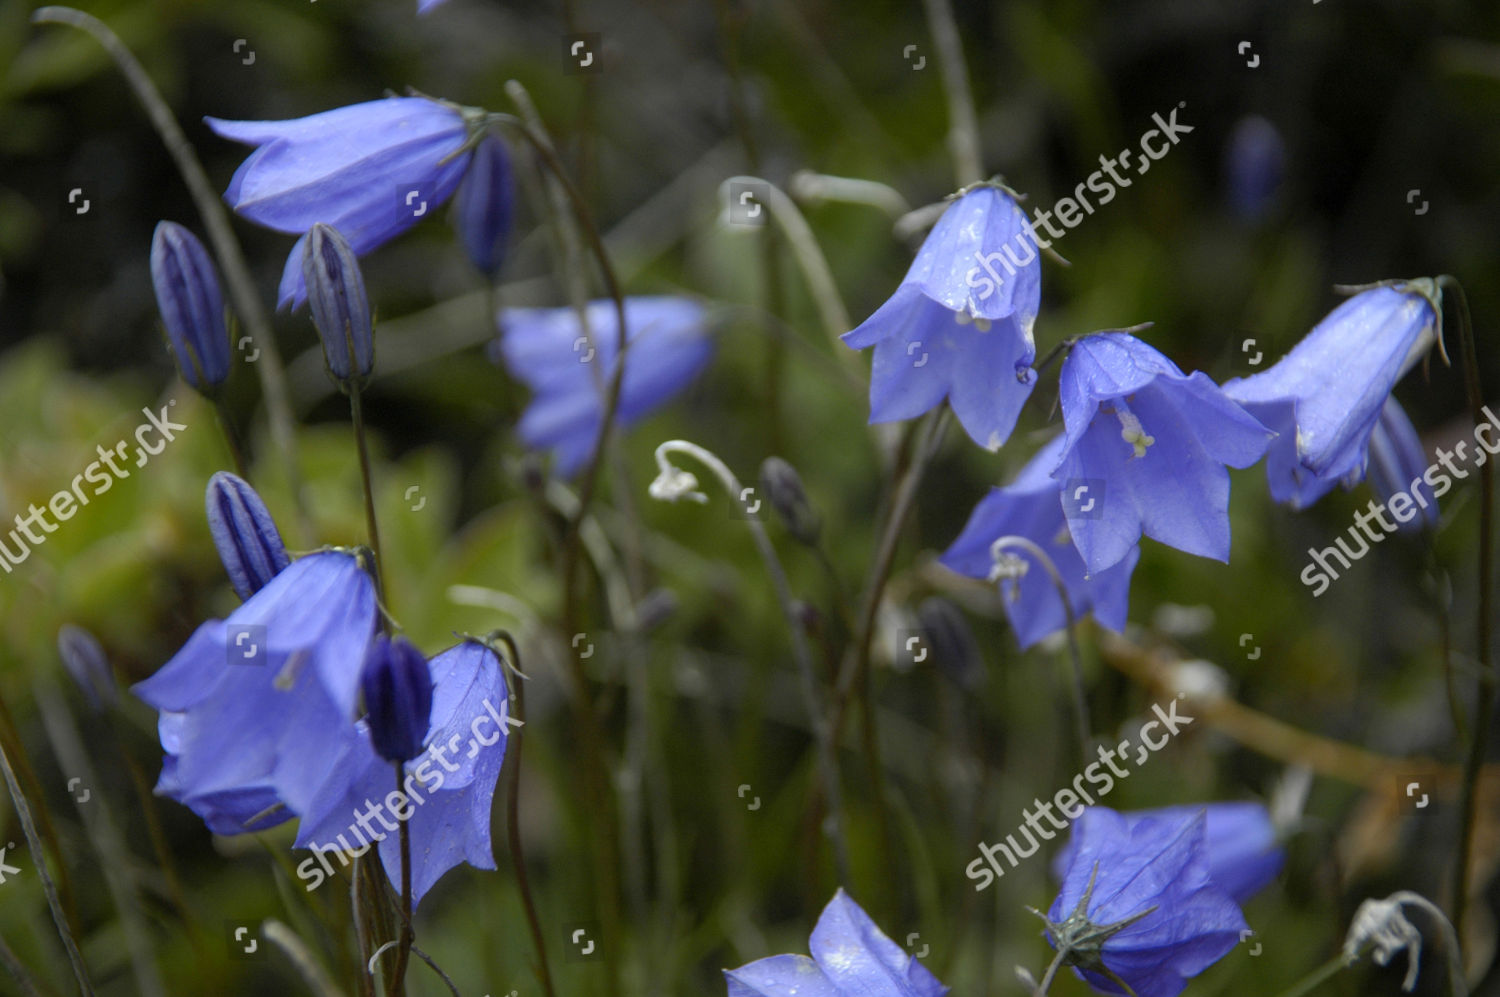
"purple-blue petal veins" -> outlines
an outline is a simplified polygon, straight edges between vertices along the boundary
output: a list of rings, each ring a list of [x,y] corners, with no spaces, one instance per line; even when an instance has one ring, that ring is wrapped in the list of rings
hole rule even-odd
[[[295,561],[226,618],[203,623],[183,646],[155,675],[133,687],[137,696],[161,712],[158,734],[168,756],[157,791],[185,804],[209,821],[223,821],[213,829],[226,835],[251,830],[243,821],[276,803],[284,808],[267,818],[272,823],[307,811],[328,776],[352,725],[362,666],[375,629],[376,611],[373,583],[352,555],[326,550]]]
[[[340,381],[362,380],[370,375],[374,360],[373,332],[369,302],[361,270],[353,249],[337,229],[318,222],[311,229],[303,246],[302,270],[308,290],[311,315],[323,345],[326,363],[331,374]]]
[[[1228,467],[1248,467],[1263,456],[1273,433],[1228,397],[1201,371],[1186,376],[1165,356],[1126,332],[1106,332],[1085,337],[1072,347],[1060,373],[1059,391],[1066,438],[1063,454],[1053,474],[1074,542],[1091,576],[1119,563],[1131,553],[1142,534],[1192,554],[1227,561],[1230,547]],[[1068,501],[1085,485],[1093,488],[1088,509]]]
[[[613,301],[600,298],[585,307],[590,332],[587,337],[573,308],[515,308],[500,311],[498,353],[509,372],[532,390],[533,396],[517,428],[527,448],[551,450],[558,473],[569,477],[583,466],[595,443],[603,408],[603,392],[612,376],[617,355],[618,325]],[[666,296],[639,296],[624,299],[628,351],[615,425],[627,427],[669,402],[699,374],[713,354],[713,344],[703,305],[692,299]]]
[[[508,151],[500,139],[490,136],[480,141],[474,150],[471,165],[458,189],[455,199],[454,222],[460,239],[470,259],[481,272],[492,278],[499,270],[505,256],[505,246],[511,227],[514,204],[514,184]]]
[[[340,229],[357,255],[365,255],[415,225],[452,196],[468,165],[468,154],[458,154],[468,137],[464,119],[455,108],[423,97],[389,97],[285,121],[232,121],[206,117],[207,124],[218,136],[257,147],[235,173],[224,197],[236,212],[257,224],[299,236],[320,221]],[[306,289],[300,267],[300,247],[295,247],[278,290],[279,308],[297,307],[306,299]]]
[[[1371,437],[1393,385],[1435,342],[1438,318],[1426,295],[1383,285],[1353,295],[1317,324],[1281,361],[1262,373],[1226,382],[1223,391],[1279,434],[1271,447],[1266,469],[1272,498],[1299,508],[1310,504],[1343,479],[1363,477]]]
[[[230,355],[225,306],[213,262],[207,251],[193,233],[177,223],[162,220],[154,232],[150,257],[151,272],[156,299],[180,374],[195,390],[204,391],[222,384],[228,378]]]
[[[842,338],[855,350],[874,346],[870,399],[872,424],[914,418],[948,399],[965,431],[980,445],[996,450],[1011,433],[1022,405],[1034,387],[1035,344],[1032,331],[1040,301],[1040,270],[1036,238],[1024,213],[1008,193],[987,185],[969,192],[949,206],[932,229],[896,292],[863,323]]]
[[[773,956],[725,972],[729,997],[942,997],[950,991],[915,958],[890,939],[841,888],[824,910],[810,938],[811,959],[796,955]]]
[[[1064,872],[1061,889],[1047,916],[1054,926],[1066,921],[1089,895],[1083,911],[1091,925],[1102,927],[1140,917],[1105,940],[1099,953],[1104,966],[1122,979],[1139,997],[1177,997],[1188,981],[1232,949],[1247,926],[1237,903],[1211,879],[1205,846],[1205,816],[1200,812],[1184,817],[1147,817],[1134,822],[1104,807],[1087,807],[1073,825],[1070,862]],[[1101,972],[1074,968],[1090,985],[1103,993],[1125,993]],[[1057,945],[1056,932],[1049,931],[1049,941]]]
[[[962,532],[939,560],[953,571],[972,577],[990,579],[995,563],[991,547],[1003,536],[1019,536],[1030,540],[1048,554],[1063,580],[1076,618],[1091,612],[1099,623],[1115,631],[1122,630],[1126,622],[1130,577],[1141,554],[1135,546],[1117,563],[1090,576],[1071,538],[1068,521],[1058,498],[1059,485],[1050,475],[1060,460],[1067,439],[1058,435],[1039,451],[1008,486],[992,489],[976,506]],[[1022,650],[1067,626],[1065,607],[1052,580],[1039,560],[1023,548],[1015,545],[1004,552],[1020,559],[1028,566],[1021,578],[1005,577],[999,583],[1005,609]]]
[[[376,637],[365,664],[361,682],[371,741],[377,755],[390,762],[407,762],[421,753],[424,747],[431,719],[433,684],[427,660],[405,637],[388,638],[383,634]]]
[[[269,512],[261,498],[247,482],[233,474],[220,471],[212,476],[206,489],[205,502],[209,531],[231,583],[241,600],[248,600],[291,562],[281,537]]]
[[[347,727],[330,780],[320,789],[315,806],[302,820],[294,846],[321,852],[364,852],[374,845],[392,882],[400,883],[399,818],[410,817],[413,898],[416,905],[446,871],[464,862],[478,869],[495,869],[490,832],[491,804],[503,763],[509,731],[508,690],[499,658],[481,643],[465,642],[438,654],[429,661],[432,693],[430,733],[425,751],[404,766],[403,802],[389,800],[396,787],[392,765],[377,755],[368,734],[368,720]]]
[[[1187,820],[1202,812],[1205,818],[1204,851],[1210,877],[1216,885],[1238,903],[1243,904],[1276,878],[1284,862],[1285,851],[1278,845],[1276,831],[1269,812],[1264,805],[1250,801],[1191,804],[1119,813],[1129,827],[1147,819]],[[1053,858],[1052,871],[1059,880],[1063,877],[1075,854],[1072,840]]]

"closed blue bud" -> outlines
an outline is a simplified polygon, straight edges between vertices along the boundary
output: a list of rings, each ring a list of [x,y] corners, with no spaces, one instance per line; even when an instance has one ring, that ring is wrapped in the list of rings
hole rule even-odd
[[[976,443],[993,451],[1007,439],[1035,383],[1033,327],[1040,303],[1040,269],[1036,234],[1014,198],[1004,190],[986,184],[968,192],[948,206],[927,237],[897,291],[865,321],[842,338],[853,349],[875,348],[871,376],[869,422],[874,423],[911,419],[935,408],[946,396],[959,422]]]
[[[1285,852],[1278,844],[1275,826],[1268,809],[1257,801],[1236,801],[1171,806],[1147,810],[1119,813],[1130,827],[1148,819],[1182,820],[1192,818],[1201,812],[1204,816],[1204,852],[1209,874],[1214,883],[1238,903],[1244,903],[1275,879],[1284,862]],[[1075,843],[1071,840],[1054,858],[1051,869],[1058,880],[1063,878],[1074,857]]]
[[[1364,477],[1372,436],[1393,386],[1438,340],[1437,290],[1432,281],[1423,279],[1373,287],[1355,294],[1327,315],[1274,366],[1250,377],[1225,382],[1223,391],[1278,435],[1268,452],[1267,475],[1272,499],[1298,508],[1309,506],[1341,482],[1348,485]]]
[[[102,647],[95,636],[84,628],[68,623],[59,628],[57,640],[59,653],[65,668],[96,712],[114,706],[118,699],[118,690],[112,670]]]
[[[1262,457],[1273,433],[1228,397],[1201,371],[1186,376],[1166,356],[1126,332],[1112,331],[1086,336],[1072,347],[1060,373],[1059,390],[1066,440],[1061,460],[1051,476],[1060,484],[1070,532],[1089,574],[1104,571],[1128,557],[1143,534],[1188,553],[1227,562],[1230,549],[1228,506],[1230,483],[1226,467],[1246,468]]]
[[[161,221],[153,234],[150,264],[156,299],[179,371],[184,381],[199,392],[208,393],[227,380],[230,364],[229,335],[226,322],[226,309],[212,259],[201,243],[188,229],[174,222]]]
[[[502,141],[491,136],[480,141],[473,152],[471,165],[455,197],[455,227],[469,258],[480,271],[491,278],[497,274],[504,259],[506,244],[511,228],[514,204],[514,185],[509,155]]]
[[[810,939],[811,958],[793,954],[768,957],[725,972],[729,997],[942,997],[950,991],[915,958],[886,936],[873,921],[841,888],[822,913]]]
[[[206,490],[205,503],[210,534],[232,585],[242,601],[247,600],[267,584],[290,563],[283,541],[266,506],[252,487],[237,475],[220,471],[212,476]]]
[[[1140,557],[1139,545],[1132,544],[1123,558],[1107,568],[1090,574],[1073,542],[1065,512],[1083,509],[1092,496],[1096,504],[1084,514],[1102,510],[1109,493],[1095,485],[1071,485],[1086,491],[1059,501],[1059,485],[1052,475],[1063,454],[1067,436],[1059,435],[1042,448],[1007,487],[993,489],[976,505],[964,529],[939,560],[956,573],[998,582],[1007,616],[1023,650],[1067,626],[1067,613],[1053,581],[1037,557],[1017,544],[997,552],[993,546],[1002,536],[1020,536],[1033,542],[1050,557],[1064,583],[1075,618],[1091,612],[1101,625],[1119,632],[1126,623],[1130,578]]]
[[[403,637],[389,639],[384,635],[378,635],[370,648],[361,679],[371,741],[378,756],[390,762],[404,763],[423,753],[432,713],[433,682],[426,657]]]
[[[206,117],[205,121],[218,136],[257,147],[236,172],[224,196],[238,214],[270,229],[301,236],[288,257],[278,292],[278,308],[298,307],[307,297],[301,262],[306,235],[316,222],[326,222],[344,233],[356,253],[365,255],[414,226],[453,195],[468,165],[466,112],[452,105],[421,97],[391,97],[347,106],[297,119],[276,121],[233,121]]]
[[[1139,997],[1175,997],[1196,976],[1236,946],[1248,926],[1236,901],[1211,878],[1205,845],[1205,816],[1200,812],[1188,817],[1148,817],[1133,821],[1105,807],[1087,807],[1073,826],[1070,857],[1059,893],[1047,915],[1049,942],[1060,951],[1062,960],[1098,991],[1115,994],[1132,992]]]
[[[1251,115],[1241,119],[1232,130],[1226,149],[1225,164],[1228,201],[1234,212],[1244,219],[1253,221],[1263,216],[1273,204],[1285,173],[1285,146],[1278,131],[1270,121],[1258,115]]]
[[[302,263],[313,321],[323,344],[326,364],[333,377],[343,384],[353,381],[363,382],[372,371],[374,359],[373,332],[368,298],[361,270],[353,249],[337,229],[318,222],[307,235]]]

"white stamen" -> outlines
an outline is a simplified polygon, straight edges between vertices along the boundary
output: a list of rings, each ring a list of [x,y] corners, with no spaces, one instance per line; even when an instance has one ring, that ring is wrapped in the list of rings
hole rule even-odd
[[[1153,436],[1146,434],[1139,419],[1122,404],[1115,410],[1122,424],[1121,438],[1133,447],[1133,456],[1137,458],[1144,457],[1148,447],[1156,442]]]

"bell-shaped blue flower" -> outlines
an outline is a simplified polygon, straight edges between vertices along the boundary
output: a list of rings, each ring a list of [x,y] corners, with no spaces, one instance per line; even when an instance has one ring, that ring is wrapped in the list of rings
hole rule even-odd
[[[415,905],[445,872],[461,863],[488,870],[495,869],[490,833],[491,804],[503,763],[509,731],[508,690],[500,661],[492,650],[477,642],[466,641],[435,656],[429,663],[432,690],[430,733],[425,750],[405,765],[405,777],[398,797],[391,764],[378,755],[369,734],[373,716],[352,725],[337,754],[333,778],[324,786],[300,825],[295,847],[313,849],[316,860],[331,867],[337,853],[362,854],[375,844],[391,881],[400,884],[399,819],[409,820],[412,845],[412,886]]]
[[[371,741],[378,756],[390,762],[407,762],[419,755],[424,747],[431,719],[433,683],[427,659],[404,637],[389,639],[383,634],[376,637],[364,667],[361,681]]]
[[[993,489],[975,506],[964,529],[940,559],[945,566],[967,576],[999,581],[1005,610],[1023,650],[1066,626],[1066,611],[1050,575],[1032,553],[1017,545],[997,552],[994,544],[1004,536],[1020,536],[1032,541],[1050,557],[1065,585],[1075,618],[1091,612],[1099,623],[1118,632],[1126,623],[1130,578],[1141,553],[1134,545],[1120,561],[1090,576],[1073,543],[1053,472],[1061,458],[1067,437],[1059,435],[1042,448],[1007,487]]]
[[[470,259],[481,272],[493,279],[502,264],[511,227],[514,205],[514,183],[508,151],[500,139],[489,136],[480,141],[474,149],[471,166],[459,187],[454,204],[454,224],[460,239]]]
[[[190,230],[175,222],[161,221],[154,232],[150,257],[152,280],[159,309],[180,375],[191,387],[200,392],[209,392],[227,380],[230,363],[230,349],[225,305],[214,265],[207,251]]]
[[[534,395],[517,428],[521,439],[530,448],[552,450],[558,473],[567,477],[581,468],[592,451],[602,416],[604,394],[616,364],[618,327],[613,301],[600,299],[585,306],[590,335],[586,335],[573,308],[520,308],[503,310],[498,318],[501,333],[497,349],[509,372],[530,387]],[[629,426],[667,403],[695,378],[712,356],[713,346],[703,306],[691,298],[663,296],[626,297],[624,304],[628,352],[615,425]]]
[[[870,423],[910,419],[929,411],[947,398],[964,429],[979,445],[995,450],[1008,438],[1035,383],[1033,327],[1040,303],[1040,271],[1036,238],[1025,215],[1009,193],[988,185],[973,189],[950,204],[927,237],[898,289],[877,311],[842,339],[854,349],[875,347],[870,388]]]
[[[388,97],[286,121],[233,121],[206,117],[207,124],[218,136],[257,147],[233,176],[224,197],[239,215],[266,227],[304,237],[316,222],[325,222],[343,233],[357,254],[365,255],[415,225],[453,195],[469,163],[463,150],[469,133],[463,113],[452,105],[420,97]],[[279,307],[298,306],[307,298],[301,267],[303,248],[301,239],[290,253],[278,291]]]
[[[1357,480],[1364,475],[1370,438],[1393,386],[1427,351],[1437,338],[1439,319],[1435,304],[1439,292],[1432,281],[1426,279],[1374,287],[1353,295],[1322,320],[1282,360],[1262,373],[1226,382],[1223,391],[1278,434],[1268,453],[1267,472],[1272,499],[1300,508],[1311,504],[1346,478]]]
[[[348,730],[352,730],[361,671],[377,620],[373,583],[352,554],[326,550],[301,558],[288,566],[224,620],[208,620],[156,674],[133,688],[137,696],[160,711],[159,734],[168,757],[156,792],[180,801],[201,815],[216,833],[232,834],[261,829],[308,810],[332,768]]]
[[[369,301],[360,267],[353,249],[338,229],[318,222],[308,232],[301,266],[306,283],[312,318],[321,340],[329,373],[339,382],[364,381],[373,369],[374,357],[373,331]]]
[[[1424,479],[1430,460],[1411,421],[1394,396],[1389,396],[1369,440],[1367,472],[1370,484],[1383,504],[1390,508],[1398,530],[1413,531],[1437,526],[1440,516],[1434,490]],[[1412,515],[1400,517],[1392,507],[1392,499],[1403,493],[1410,497],[1403,501],[1403,511],[1415,510]]]
[[[1205,817],[1201,812],[1185,817],[1148,817],[1132,821],[1105,807],[1087,807],[1073,826],[1070,858],[1059,893],[1047,915],[1049,940],[1088,984],[1105,993],[1126,994],[1121,982],[1139,997],[1176,997],[1191,979],[1235,947],[1247,925],[1237,903],[1211,878],[1205,845]]]
[[[1228,397],[1201,371],[1186,376],[1163,354],[1126,332],[1112,331],[1086,336],[1072,347],[1060,373],[1059,390],[1066,440],[1063,456],[1052,476],[1063,486],[1060,496],[1073,538],[1090,575],[1105,570],[1126,558],[1143,534],[1189,553],[1227,561],[1230,548],[1228,505],[1230,485],[1226,467],[1246,468],[1262,457],[1272,433]]]
[[[941,997],[950,991],[907,952],[886,936],[854,901],[840,888],[822,913],[809,941],[812,958],[799,955],[782,955],[765,958],[725,972],[729,997]]]
[[[91,708],[97,712],[113,707],[118,699],[118,687],[104,650],[95,636],[84,628],[67,622],[60,627],[57,639],[58,651],[65,669],[83,693]]]
[[[1253,800],[1172,806],[1118,814],[1130,828],[1148,819],[1174,821],[1190,819],[1200,813],[1204,814],[1204,853],[1210,877],[1216,885],[1238,903],[1243,904],[1274,880],[1281,870],[1286,854],[1278,844],[1275,828],[1267,807]],[[1052,871],[1061,880],[1074,859],[1075,843],[1072,839],[1053,859]]]
[[[241,600],[248,600],[291,563],[281,537],[269,512],[261,498],[249,484],[234,474],[220,471],[212,476],[206,489],[205,503],[209,531],[231,583]]]

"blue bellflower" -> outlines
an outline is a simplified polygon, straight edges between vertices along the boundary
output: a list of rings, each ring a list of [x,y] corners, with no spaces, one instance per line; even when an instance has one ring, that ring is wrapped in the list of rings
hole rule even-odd
[[[80,688],[92,709],[97,712],[113,707],[118,700],[118,691],[113,672],[103,648],[91,632],[75,624],[65,623],[59,629],[57,640],[59,654],[65,669]]]
[[[1095,989],[1112,994],[1126,994],[1120,980],[1139,997],[1176,997],[1191,979],[1235,947],[1247,925],[1237,903],[1211,879],[1205,846],[1205,817],[1201,812],[1185,817],[1148,817],[1132,821],[1105,807],[1087,807],[1073,826],[1070,858],[1059,893],[1047,915],[1049,941],[1067,954],[1064,960]]]
[[[1042,448],[1007,487],[993,489],[975,506],[964,529],[939,560],[950,569],[967,576],[999,581],[1005,610],[1023,650],[1066,626],[1065,607],[1048,572],[1032,554],[1020,547],[1008,547],[1001,556],[1019,559],[1026,571],[1018,576],[995,559],[994,543],[1005,535],[1021,536],[1032,541],[1049,555],[1061,576],[1076,618],[1092,612],[1097,621],[1112,630],[1123,630],[1126,620],[1130,579],[1141,552],[1134,545],[1120,561],[1090,576],[1072,540],[1052,472],[1061,459],[1067,437],[1059,435]]]
[[[469,132],[462,112],[450,105],[421,97],[391,97],[360,103],[296,119],[276,121],[233,121],[206,117],[206,123],[218,136],[257,147],[234,174],[224,197],[239,215],[266,227],[302,237],[289,254],[278,292],[279,308],[298,307],[307,297],[301,266],[305,234],[319,221],[340,229],[358,255],[365,255],[407,230],[454,194],[469,162],[463,151]]]
[[[1227,562],[1230,547],[1228,467],[1244,468],[1261,459],[1272,433],[1230,399],[1201,371],[1186,376],[1163,354],[1126,332],[1114,331],[1085,336],[1072,347],[1059,375],[1060,404],[1066,429],[1065,452],[1053,476],[1063,487],[1060,495],[1074,541],[1091,576],[1125,560],[1143,534],[1186,552]]]
[[[1040,274],[1036,238],[1023,211],[1009,194],[993,186],[981,186],[959,197],[944,212],[927,237],[897,291],[863,323],[842,338],[856,350],[874,346],[870,394],[870,423],[911,419],[935,408],[946,396],[963,428],[977,444],[994,451],[1007,439],[1035,383],[1033,327],[1040,304]]]
[[[218,834],[233,834],[262,829],[307,811],[330,772],[346,732],[352,729],[361,670],[377,619],[373,583],[352,554],[326,550],[300,559],[288,566],[224,620],[208,620],[155,675],[133,687],[137,696],[160,711],[159,735],[167,756],[156,792],[189,806]]]
[[[184,380],[198,392],[210,392],[227,380],[230,363],[230,350],[225,305],[214,265],[207,251],[190,230],[175,222],[161,221],[154,232],[150,257],[151,274],[158,306],[179,372]]]
[[[840,888],[822,913],[809,941],[812,958],[799,955],[782,955],[765,958],[725,972],[729,997],[942,997],[950,991],[917,960],[886,936],[854,901]]]
[[[390,762],[407,762],[422,753],[431,720],[433,683],[427,659],[404,637],[389,639],[382,633],[376,637],[364,666],[361,683],[367,715],[366,720],[376,755]]]
[[[1280,872],[1286,854],[1277,844],[1275,827],[1266,806],[1252,800],[1173,806],[1118,814],[1130,829],[1147,820],[1180,821],[1204,814],[1204,853],[1209,875],[1215,885],[1238,903],[1245,903],[1273,880]],[[1051,871],[1061,880],[1075,857],[1075,842],[1071,840],[1054,858]]]
[[[514,184],[509,156],[504,143],[498,138],[487,136],[474,149],[471,165],[457,192],[454,205],[454,223],[461,242],[475,267],[493,280],[504,259],[514,208]]]
[[[331,376],[342,384],[352,381],[363,383],[373,369],[374,357],[373,331],[370,306],[361,270],[352,247],[336,228],[317,222],[307,234],[301,263],[313,320],[323,346],[326,366]]]
[[[329,853],[362,854],[375,845],[392,882],[400,884],[399,818],[409,818],[412,847],[412,886],[415,905],[445,872],[461,863],[488,870],[495,870],[490,833],[491,804],[503,763],[509,731],[508,691],[501,663],[493,651],[478,642],[466,641],[435,656],[429,663],[432,690],[430,731],[426,749],[406,764],[401,796],[393,798],[396,788],[392,765],[378,755],[369,730],[374,716],[348,726],[332,770],[337,774],[321,789],[316,803],[301,823],[295,845],[319,853],[302,863],[298,873],[308,879],[320,862],[333,875]]]
[[[249,484],[234,474],[220,471],[212,476],[206,489],[205,502],[209,531],[232,585],[242,601],[249,599],[291,563],[283,541],[265,504]]]
[[[1423,479],[1430,462],[1415,428],[1404,410],[1391,395],[1386,401],[1369,442],[1367,471],[1371,486],[1383,504],[1392,507],[1398,530],[1411,531],[1437,526],[1440,516],[1433,487]],[[1396,514],[1391,500],[1402,493],[1409,495],[1410,499],[1397,501],[1416,506],[1416,514],[1404,518]]]
[[[520,308],[503,310],[498,318],[501,333],[497,349],[510,373],[530,387],[534,397],[519,422],[518,433],[528,448],[552,450],[558,473],[567,477],[579,470],[592,452],[602,416],[604,390],[612,376],[617,354],[618,326],[613,301],[600,299],[585,306],[590,335],[586,337],[573,308]],[[641,296],[624,299],[628,352],[615,425],[627,427],[664,405],[685,388],[705,366],[714,351],[703,306],[692,299],[666,296]]]
[[[1439,319],[1435,305],[1437,289],[1426,279],[1393,286],[1378,286],[1353,295],[1317,324],[1285,357],[1264,372],[1226,382],[1223,391],[1278,434],[1267,456],[1267,474],[1272,499],[1300,509],[1313,503],[1340,482],[1353,483],[1364,476],[1370,439],[1394,385],[1436,342]]]

